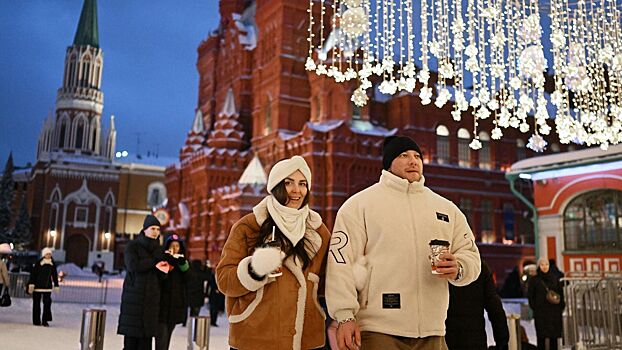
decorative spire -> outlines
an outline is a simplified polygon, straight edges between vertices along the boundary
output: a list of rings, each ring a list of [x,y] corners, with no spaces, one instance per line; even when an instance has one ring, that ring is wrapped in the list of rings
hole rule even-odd
[[[200,109],[197,109],[191,130],[195,133],[199,134],[203,134],[205,131],[205,127],[203,119],[203,115]]]
[[[112,159],[114,158],[116,147],[116,134],[115,119],[114,115],[111,115],[110,120],[110,125],[107,137],[106,137],[105,141],[103,154],[105,158]]]
[[[236,110],[234,94],[233,93],[233,89],[229,88],[226,96],[224,105],[219,115],[229,117],[237,116],[238,114]]]
[[[255,155],[246,168],[243,173],[238,182],[241,185],[247,184],[254,185],[265,185],[267,182],[267,178],[263,166],[260,161],[258,157]]]
[[[89,45],[93,47],[99,48],[98,26],[97,9],[97,0],[84,0],[84,1],[77,30],[74,39],[73,45],[78,46],[84,46]]]
[[[233,149],[241,150],[245,146],[244,136],[244,132],[241,125],[238,120],[238,113],[235,106],[235,100],[233,90],[229,88],[226,95],[223,107],[218,115],[214,124],[214,129],[210,133],[207,143],[209,147]]]

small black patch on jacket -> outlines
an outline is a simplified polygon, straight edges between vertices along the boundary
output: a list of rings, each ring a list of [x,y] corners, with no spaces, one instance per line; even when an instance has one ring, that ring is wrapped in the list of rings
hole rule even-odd
[[[437,212],[436,211],[436,215],[437,219],[442,221],[449,222],[449,216],[446,214],[441,213]]]
[[[400,298],[400,294],[398,293],[383,293],[382,296],[383,305],[383,309],[400,309],[401,307]]]

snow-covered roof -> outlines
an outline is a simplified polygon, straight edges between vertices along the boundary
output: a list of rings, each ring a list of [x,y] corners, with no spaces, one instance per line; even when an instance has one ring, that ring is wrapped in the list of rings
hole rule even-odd
[[[509,174],[527,173],[532,174],[549,170],[574,167],[585,166],[596,163],[607,163],[622,160],[622,144],[610,146],[606,151],[597,147],[581,150],[541,156],[525,159],[515,163],[511,167]]]
[[[244,171],[238,182],[240,184],[249,184],[254,185],[256,184],[263,185],[267,183],[267,178],[265,172],[261,163],[258,157],[254,156]]]
[[[257,40],[258,32],[255,20],[256,10],[256,3],[253,1],[251,5],[246,8],[241,14],[233,13],[232,18],[240,34],[238,37],[239,43],[243,46],[245,50],[252,51],[257,45]]]
[[[148,155],[150,156],[131,154],[125,157],[115,158],[114,162],[118,164],[125,164],[142,165],[160,167],[164,168],[174,163],[178,163],[178,159],[173,157],[167,157]]]
[[[380,136],[385,137],[393,135],[397,133],[397,129],[389,130],[383,127],[375,125],[370,122],[366,120],[352,120],[350,123],[350,127],[352,131],[358,134],[371,135],[376,136]]]

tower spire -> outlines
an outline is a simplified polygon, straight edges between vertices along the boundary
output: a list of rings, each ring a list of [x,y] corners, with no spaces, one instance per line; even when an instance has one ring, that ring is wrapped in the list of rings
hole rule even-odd
[[[93,47],[99,48],[98,26],[97,9],[97,0],[84,0],[79,22],[77,30],[74,38],[73,45],[79,46],[82,45],[89,45]]]

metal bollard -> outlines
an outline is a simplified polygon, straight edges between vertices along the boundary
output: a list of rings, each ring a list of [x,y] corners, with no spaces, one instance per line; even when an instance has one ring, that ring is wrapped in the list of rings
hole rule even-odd
[[[198,349],[199,350],[208,350],[209,348],[210,316],[192,316],[188,325],[188,345],[187,349],[190,350]]]
[[[80,350],[103,350],[105,329],[106,310],[102,309],[83,309],[80,337]]]
[[[508,314],[507,317],[509,333],[510,337],[508,350],[521,350],[522,346],[521,345],[520,322],[520,318],[521,318],[519,314]]]

